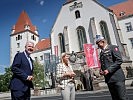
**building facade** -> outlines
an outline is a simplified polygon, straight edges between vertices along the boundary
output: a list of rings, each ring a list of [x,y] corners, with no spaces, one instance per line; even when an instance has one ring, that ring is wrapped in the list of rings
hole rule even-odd
[[[95,44],[95,36],[98,35],[102,35],[107,40],[109,44],[114,44],[119,45],[120,50],[122,54],[123,58],[125,58],[125,60],[129,60],[124,57],[127,56],[127,55],[122,44],[121,43],[119,33],[119,26],[117,22],[117,19],[113,12],[107,8],[106,8],[98,2],[95,0],[68,0],[62,7],[55,22],[51,31],[51,40],[52,54],[56,54],[57,53],[60,57],[60,55],[62,52],[66,52],[71,53],[72,51],[76,52],[80,52],[83,51],[83,45],[84,43],[88,43]]]
[[[12,64],[14,57],[17,52],[21,52],[25,50],[25,45],[27,41],[31,41],[36,45],[38,43],[39,39],[39,37],[36,26],[35,26],[31,23],[30,19],[25,11],[22,11],[22,12],[19,17],[17,23],[13,26],[10,37],[10,64]]]
[[[133,9],[132,11],[133,7],[133,0],[127,0],[127,1],[114,5],[110,7],[109,7],[116,15],[118,19],[119,26],[121,31],[121,37],[122,35],[121,40],[123,44],[123,45],[127,47],[127,51],[128,51],[127,53],[129,56],[132,62],[133,60],[133,52],[132,54],[133,50]],[[124,44],[125,43],[127,44]]]
[[[51,54],[51,48],[50,44],[51,46],[50,42],[50,38],[45,38],[47,39],[43,39],[38,42],[35,46],[34,52],[31,54],[32,59],[40,63],[40,64],[44,65],[44,64],[45,56],[44,58],[45,53],[47,53]]]
[[[132,64],[128,62],[130,61],[128,54],[126,46],[122,45],[125,44],[123,40],[123,44],[121,41],[121,37],[122,37],[119,25],[117,19],[116,15],[109,9],[105,7],[96,0],[67,0],[67,1],[62,7],[51,30],[51,35],[50,33],[51,39],[51,44],[52,54],[59,56],[64,52],[71,53],[73,52],[80,53],[84,52],[83,44],[91,44],[95,45],[95,39],[96,35],[102,35],[107,41],[110,44],[118,45],[124,62],[123,67],[125,69],[124,67]],[[88,89],[86,84],[92,84],[86,80],[90,80],[91,79],[87,79],[91,77],[89,73],[88,72],[88,66],[80,64],[76,65],[77,64],[73,65],[74,70],[78,73],[75,74],[81,75],[82,74],[83,76],[82,81],[84,88]],[[79,79],[81,78],[77,77],[77,81],[79,81]],[[78,84],[82,85],[80,82],[76,84]],[[88,73],[87,75],[86,77],[86,73]]]

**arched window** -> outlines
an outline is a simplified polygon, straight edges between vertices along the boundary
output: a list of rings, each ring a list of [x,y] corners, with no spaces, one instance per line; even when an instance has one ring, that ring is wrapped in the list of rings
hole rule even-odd
[[[68,27],[66,25],[63,30],[63,34],[65,43],[65,51],[68,52],[69,52],[69,44],[68,31]]]
[[[64,37],[62,33],[59,33],[58,37],[59,35],[59,39],[60,45],[61,53],[65,52],[65,48]]]
[[[83,44],[86,43],[87,43],[86,34],[84,27],[80,26],[76,29],[77,31],[77,32],[79,44],[80,51],[84,50],[83,49]]]
[[[75,11],[76,20],[78,18],[80,18],[80,13],[78,9],[77,11]]]
[[[107,40],[108,44],[111,44],[109,33],[108,28],[106,22],[102,21],[100,23],[101,32],[103,37]]]

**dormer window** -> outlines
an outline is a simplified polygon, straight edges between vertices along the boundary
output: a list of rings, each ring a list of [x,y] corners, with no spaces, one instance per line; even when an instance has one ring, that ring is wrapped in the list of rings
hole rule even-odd
[[[123,12],[120,12],[119,16],[121,16],[121,17],[125,15],[125,12],[121,11]]]
[[[25,25],[24,28],[26,30],[30,30],[30,25]]]

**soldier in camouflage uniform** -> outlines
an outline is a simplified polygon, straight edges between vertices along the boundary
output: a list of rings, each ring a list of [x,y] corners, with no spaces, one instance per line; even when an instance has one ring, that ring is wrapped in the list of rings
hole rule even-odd
[[[97,38],[96,39],[96,43],[101,50],[100,55],[101,68],[100,73],[102,75],[104,75],[105,79],[105,81],[107,84],[112,97],[112,100],[127,100],[126,97],[125,79],[125,76],[123,71],[121,67],[122,61],[123,63],[122,59],[118,46],[114,45],[108,45],[106,40],[102,37],[101,36]]]

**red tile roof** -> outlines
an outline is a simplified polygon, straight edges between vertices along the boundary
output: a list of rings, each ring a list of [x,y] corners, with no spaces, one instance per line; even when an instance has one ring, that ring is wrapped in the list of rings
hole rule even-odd
[[[124,18],[130,15],[133,15],[133,0],[128,0],[128,1],[117,4],[110,7],[108,8],[112,10],[113,10],[113,11],[116,15],[118,19],[120,19],[124,17]]]
[[[35,47],[34,52],[39,51],[45,50],[50,48],[51,46],[50,42],[50,38],[45,38],[47,39],[43,39],[36,44]]]
[[[66,0],[66,2],[70,2],[74,0]]]
[[[77,0],[66,0],[65,4],[66,4]]]
[[[30,27],[30,31],[34,33],[35,33],[36,29],[37,30],[35,25],[34,27],[28,15],[25,11],[22,11],[22,12],[19,17],[17,22],[13,27],[12,29],[16,29],[15,30],[14,34],[25,31],[24,27],[26,26],[24,25],[29,25]]]

